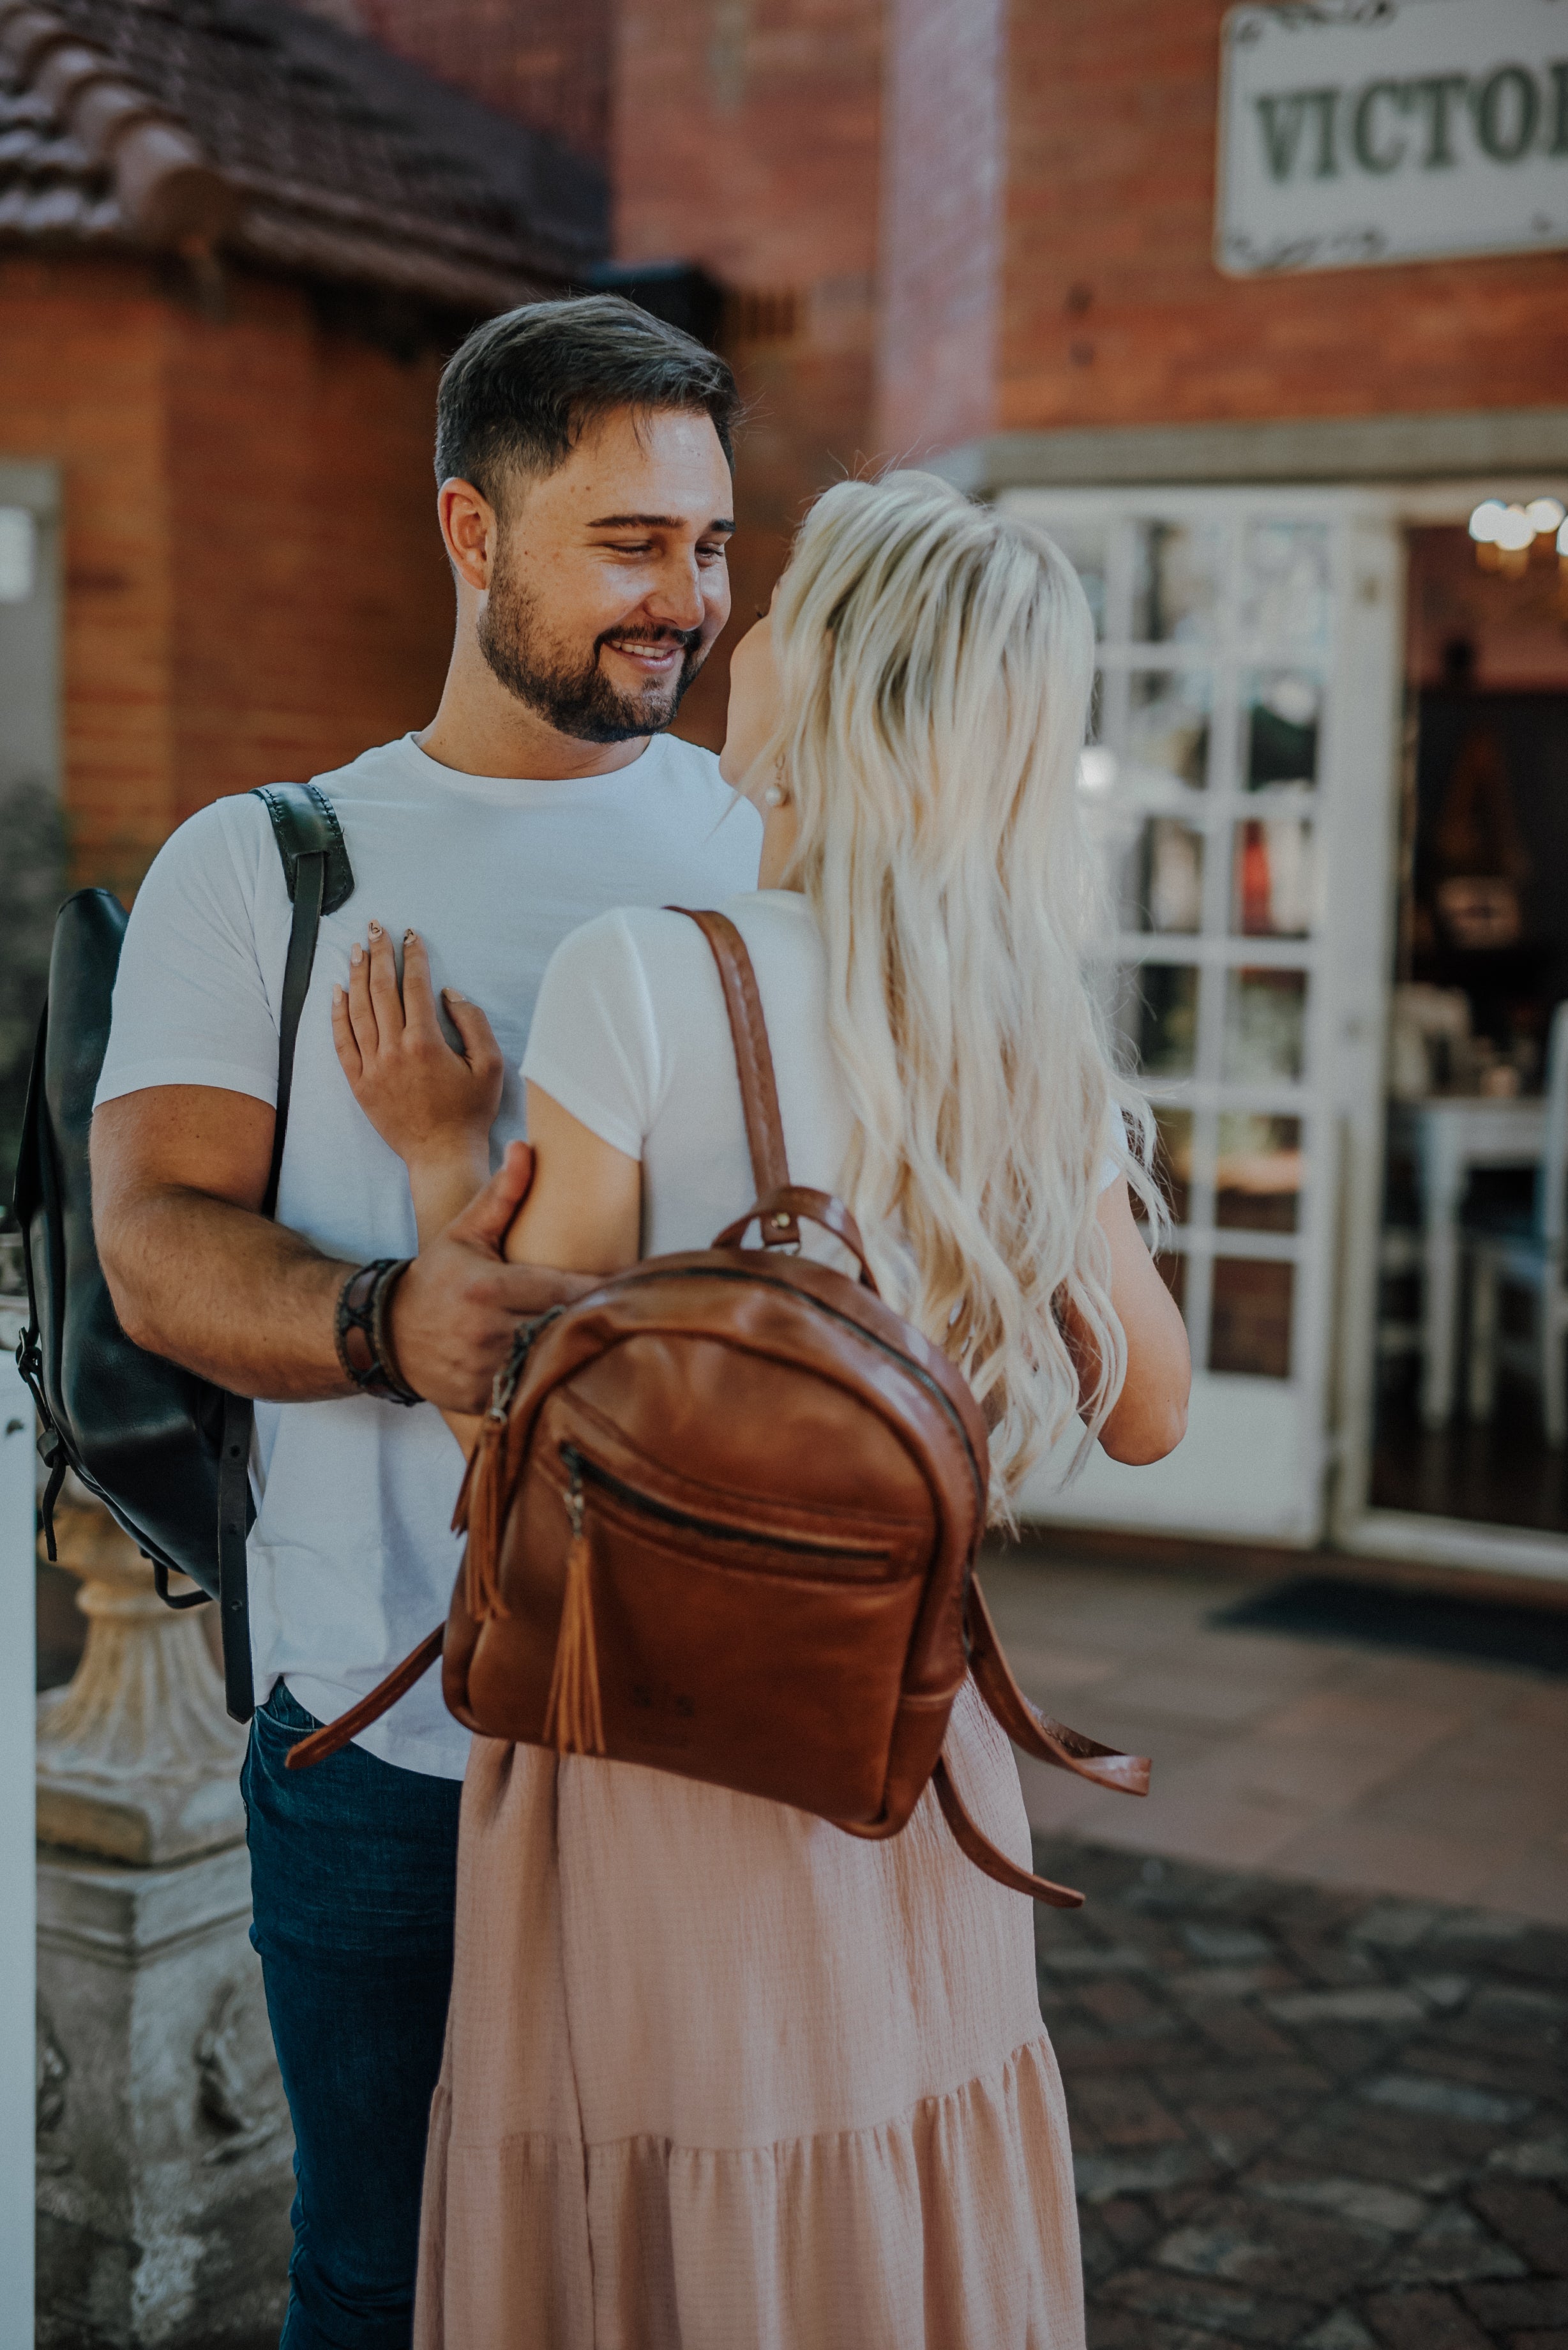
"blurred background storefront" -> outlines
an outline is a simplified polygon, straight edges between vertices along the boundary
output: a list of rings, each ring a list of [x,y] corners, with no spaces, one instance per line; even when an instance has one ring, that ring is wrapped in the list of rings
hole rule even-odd
[[[1078,565],[1096,611],[1101,681],[1083,790],[1111,863],[1117,912],[1101,974],[1107,1009],[1156,1098],[1176,1230],[1165,1263],[1190,1327],[1199,1375],[1189,1440],[1168,1464],[1033,1488],[1041,1516],[1568,1577],[1560,1234],[1568,1055],[1549,1048],[1568,980],[1568,602],[1558,536],[1568,495],[1568,44],[1554,0],[1434,0],[1227,11],[1215,0],[326,0],[302,10],[255,0],[12,0],[0,14],[0,664],[9,723],[0,782],[40,836],[62,809],[71,870],[128,889],[169,827],[202,801],[280,772],[307,773],[428,714],[445,653],[445,602],[424,455],[436,367],[471,318],[535,289],[619,280],[688,304],[733,357],[753,406],[739,486],[736,625],[764,599],[805,502],[841,471],[908,458],[1045,522]],[[63,57],[73,40],[101,55],[208,172],[205,214],[147,209]],[[722,732],[724,645],[681,719],[701,740]],[[0,1000],[0,1043],[21,1051],[31,978]]]
[[[1053,527],[1089,585],[1101,640],[1100,711],[1082,780],[1114,874],[1116,936],[1103,969],[1107,1008],[1156,1099],[1176,1232],[1165,1263],[1188,1320],[1198,1373],[1189,1442],[1149,1473],[1099,1460],[1066,1495],[1035,1494],[1043,1515],[1348,1548],[1464,1567],[1568,1575],[1562,1234],[1568,1035],[1552,1018],[1568,988],[1563,742],[1568,681],[1568,420],[1560,410],[1562,247],[1568,239],[1568,75],[1557,17],[1541,0],[1409,0],[1388,9],[1159,8],[1136,45],[1117,13],[1017,9],[1003,26],[1009,169],[997,227],[991,415],[942,461],[955,479]]]
[[[1188,1442],[1152,1471],[1096,1461],[1065,1493],[1042,1474],[1030,1497],[1038,1516],[1127,1529],[1352,1549],[1460,1569],[1568,1575],[1568,1475],[1549,1367],[1563,1375],[1560,1232],[1568,1052],[1546,1094],[1552,1014],[1566,991],[1563,732],[1568,660],[1561,528],[1568,485],[1563,245],[1568,245],[1568,54],[1550,0],[1407,0],[1386,7],[1233,8],[1201,0],[901,0],[821,16],[804,6],[678,9],[619,52],[647,75],[620,88],[613,177],[621,252],[678,247],[701,258],[776,330],[736,352],[762,401],[763,465],[742,484],[754,560],[815,483],[811,421],[834,431],[833,459],[908,457],[1045,523],[1077,563],[1096,609],[1102,673],[1084,789],[1113,871],[1116,921],[1101,975],[1108,1011],[1156,1099],[1176,1230],[1165,1263],[1191,1331],[1198,1378]],[[707,93],[677,152],[663,144],[676,86]]]

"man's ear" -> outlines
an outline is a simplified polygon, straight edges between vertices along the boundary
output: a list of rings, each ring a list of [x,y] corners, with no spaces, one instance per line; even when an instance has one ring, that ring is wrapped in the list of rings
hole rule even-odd
[[[499,521],[494,509],[480,490],[464,479],[454,477],[441,484],[438,494],[438,515],[446,553],[460,581],[478,594],[488,591],[498,545]]]

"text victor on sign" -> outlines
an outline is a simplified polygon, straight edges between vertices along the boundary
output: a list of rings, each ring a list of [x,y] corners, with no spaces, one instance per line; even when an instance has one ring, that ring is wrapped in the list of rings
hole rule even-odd
[[[1327,268],[1568,246],[1568,0],[1289,0],[1288,5],[1233,7],[1222,26],[1217,264],[1230,275]]]

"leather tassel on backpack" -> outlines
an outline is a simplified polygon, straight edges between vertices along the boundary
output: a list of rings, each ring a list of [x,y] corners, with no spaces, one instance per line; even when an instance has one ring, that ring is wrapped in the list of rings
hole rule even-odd
[[[566,1564],[564,1598],[552,1675],[542,1731],[544,1739],[560,1752],[602,1754],[606,1752],[593,1609],[591,1546],[586,1525],[586,1504],[581,1473],[574,1468],[566,1503],[573,1529]]]
[[[482,1421],[480,1437],[470,1458],[453,1513],[452,1530],[468,1535],[462,1571],[465,1606],[475,1623],[510,1615],[498,1587],[507,1455],[507,1414],[497,1410],[493,1402]]]

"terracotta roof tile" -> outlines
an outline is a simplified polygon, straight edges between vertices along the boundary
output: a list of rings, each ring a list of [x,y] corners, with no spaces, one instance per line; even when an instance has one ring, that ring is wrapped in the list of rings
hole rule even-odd
[[[606,192],[596,166],[441,87],[365,39],[268,0],[0,0],[0,241],[212,246],[290,274],[380,287],[465,310],[489,310],[586,278],[606,247]]]

